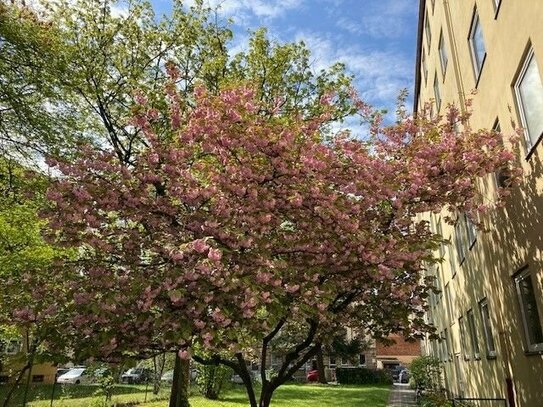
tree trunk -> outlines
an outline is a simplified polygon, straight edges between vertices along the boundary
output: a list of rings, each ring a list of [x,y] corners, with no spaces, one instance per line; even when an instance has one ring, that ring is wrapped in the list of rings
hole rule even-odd
[[[15,382],[8,392],[4,401],[3,406],[4,407],[9,407],[11,398],[12,397],[15,390],[19,384],[23,377],[25,372],[31,367],[30,363],[27,363],[22,369],[19,374]]]
[[[191,407],[188,399],[189,389],[189,373],[190,367],[189,360],[182,360],[176,352],[175,361],[174,374],[173,376],[172,387],[169,404],[169,407]]]
[[[270,405],[274,390],[272,386],[271,386],[269,382],[268,384],[262,387],[261,391],[259,407],[269,407]]]
[[[318,379],[319,383],[323,384],[327,384],[325,373],[324,359],[323,355],[322,346],[323,345],[319,344],[317,345],[318,349],[316,356],[318,376]]]
[[[23,407],[26,407],[27,403],[29,389],[31,381],[31,376],[34,360],[34,353],[32,352],[29,359],[28,366],[29,364],[27,379],[25,386],[23,402]]]
[[[246,362],[242,355],[239,352],[236,356],[238,360],[238,365],[239,369],[238,373],[243,381],[246,388],[247,396],[248,394],[249,402],[251,407],[258,407],[255,394],[251,376],[247,368]]]
[[[155,355],[153,358],[154,371],[153,380],[153,394],[157,395],[159,393],[161,385],[161,376],[162,376],[165,364],[166,353],[162,353],[159,355]]]

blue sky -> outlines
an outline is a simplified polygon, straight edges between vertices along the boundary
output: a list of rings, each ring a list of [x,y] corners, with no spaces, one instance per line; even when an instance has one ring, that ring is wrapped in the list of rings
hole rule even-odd
[[[205,0],[212,8],[219,7],[219,16],[233,19],[235,36],[233,44],[234,50],[242,50],[246,45],[249,31],[264,26],[268,28],[270,37],[278,42],[304,41],[311,51],[313,57],[312,61],[315,72],[338,61],[344,62],[349,72],[355,75],[357,88],[365,100],[380,108],[388,108],[393,111],[396,98],[401,88],[408,88],[411,95],[414,81],[418,0]],[[151,0],[157,14],[167,13],[171,6],[170,0]],[[193,0],[185,0],[185,4],[190,5]]]

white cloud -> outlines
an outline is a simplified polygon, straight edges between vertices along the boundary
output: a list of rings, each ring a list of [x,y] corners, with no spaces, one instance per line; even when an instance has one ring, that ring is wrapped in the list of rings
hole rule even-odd
[[[394,51],[378,50],[366,50],[358,46],[338,47],[340,41],[329,35],[318,34],[313,32],[299,31],[295,37],[297,41],[303,40],[311,51],[312,59],[312,68],[316,71],[326,68],[336,62],[341,62],[345,64],[348,71],[355,75],[355,84],[363,97],[371,103],[388,104],[391,109],[390,102],[395,100],[400,90],[406,87],[411,88],[413,72],[413,67],[411,62]]]
[[[238,17],[239,14],[244,12],[249,13],[258,18],[267,19],[273,19],[281,16],[288,12],[298,8],[303,5],[304,0],[220,0],[206,0],[205,4],[213,9],[218,8],[223,15],[229,17]],[[194,0],[189,0],[184,3],[188,6],[194,5]]]
[[[390,39],[399,38],[414,28],[408,24],[409,19],[418,12],[418,0],[387,0],[385,1],[369,1],[364,3],[364,11],[359,20],[343,15],[337,19],[337,27],[356,35],[366,34],[376,38],[388,38]]]

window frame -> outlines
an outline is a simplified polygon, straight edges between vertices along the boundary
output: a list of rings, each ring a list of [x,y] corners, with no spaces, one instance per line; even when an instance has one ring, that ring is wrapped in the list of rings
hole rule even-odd
[[[527,156],[529,157],[543,137],[543,130],[539,135],[532,137],[528,126],[523,99],[520,92],[520,86],[525,77],[527,71],[531,62],[534,61],[539,75],[540,80],[543,86],[543,79],[541,75],[533,47],[530,42],[528,46],[528,50],[522,59],[522,64],[513,84],[514,94],[517,107],[524,131],[523,131],[526,144]]]
[[[467,256],[467,251],[464,246],[464,239],[465,223],[461,221],[458,216],[454,226],[455,244],[459,263],[460,267],[465,261]]]
[[[438,45],[438,49],[440,62],[443,78],[444,80],[445,78],[447,69],[448,61],[448,55],[445,46],[445,42],[443,32],[443,30],[441,30]]]
[[[497,354],[496,349],[496,343],[494,339],[488,301],[486,297],[479,302],[479,308],[485,340],[486,350],[486,355],[487,359],[495,359]],[[486,313],[482,311],[486,309]]]
[[[494,17],[496,20],[500,9],[500,8],[502,1],[503,0],[491,0],[493,5],[495,15]]]
[[[510,170],[507,166],[499,169],[494,172],[494,180],[496,188],[500,188],[504,189],[510,187],[511,182],[510,178],[511,178]],[[501,133],[501,125],[498,117],[497,116],[492,127],[492,131],[496,133]],[[503,146],[503,139],[501,142]]]
[[[466,234],[468,246],[468,250],[471,250],[477,241],[477,239],[476,226],[468,215],[468,214],[464,213],[464,218]]]
[[[476,325],[475,316],[473,309],[469,309],[466,314],[468,324],[468,328],[471,344],[471,350],[474,360],[481,360],[480,353],[480,349],[478,341],[477,333],[477,329]]]
[[[514,281],[522,322],[524,334],[524,340],[526,347],[526,352],[532,353],[534,352],[543,353],[543,339],[537,343],[531,343],[531,338],[532,334],[530,331],[527,319],[527,313],[526,306],[520,286],[520,282],[529,279],[532,289],[532,293],[536,308],[535,309],[536,316],[539,323],[539,335],[543,337],[543,329],[536,296],[534,290],[534,282],[532,278],[532,274],[527,266],[514,276]]]
[[[461,351],[463,355],[465,361],[469,361],[470,360],[471,352],[469,347],[469,343],[466,339],[466,330],[464,316],[460,316],[458,320],[459,326],[460,341]]]
[[[10,355],[10,356],[19,354],[23,349],[23,344],[21,340],[19,339],[11,339],[7,341],[5,345],[4,352],[6,355]]]
[[[426,55],[423,48],[422,59],[421,57],[423,75],[424,77],[424,82],[426,86],[427,84],[428,72],[428,68],[426,59]]]
[[[428,51],[430,51],[431,47],[432,38],[431,31],[431,26],[430,26],[428,10],[426,8],[425,17],[425,25],[426,39],[428,47]]]
[[[471,56],[475,79],[475,87],[477,87],[483,69],[487,54],[486,47],[484,39],[484,35],[479,17],[477,8],[475,6],[470,27],[468,38],[469,47]],[[476,36],[477,28],[480,30],[482,41],[484,53],[480,61],[479,60],[479,55],[477,52],[476,42],[475,40]]]
[[[329,361],[328,359],[329,365],[330,368],[335,368],[337,365],[337,361],[335,356],[329,356]]]
[[[440,110],[442,101],[441,99],[441,95],[439,87],[439,83],[437,71],[435,71],[434,82],[433,86],[435,103],[436,105],[436,113],[438,114]]]

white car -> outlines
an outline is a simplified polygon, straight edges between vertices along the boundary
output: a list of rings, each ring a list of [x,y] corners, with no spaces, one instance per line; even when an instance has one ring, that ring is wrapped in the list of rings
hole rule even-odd
[[[161,380],[168,383],[172,383],[173,379],[174,371],[172,370],[166,372],[162,375]],[[197,370],[193,368],[191,369],[190,370],[190,379],[192,383],[196,378],[197,376]]]
[[[86,368],[72,368],[67,372],[58,377],[57,383],[64,384],[85,384],[91,382],[91,377],[86,373]]]

